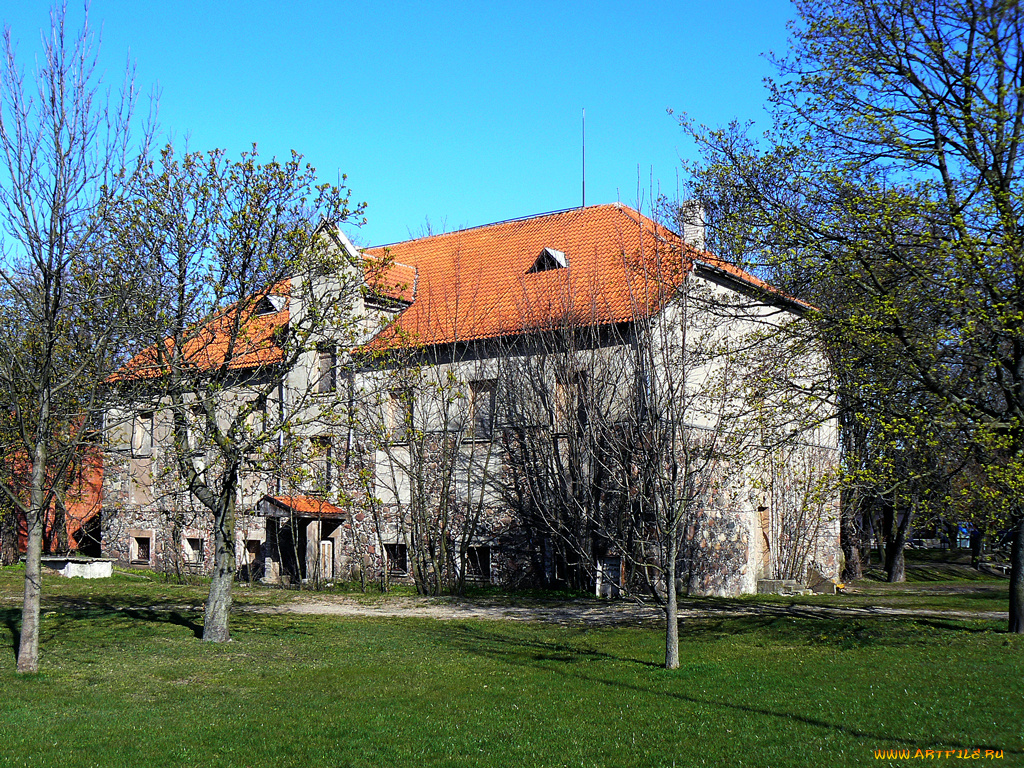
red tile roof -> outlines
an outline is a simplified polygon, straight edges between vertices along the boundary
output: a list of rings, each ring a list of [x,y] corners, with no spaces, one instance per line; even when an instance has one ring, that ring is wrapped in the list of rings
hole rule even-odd
[[[414,300],[417,283],[417,271],[415,267],[388,259],[370,255],[364,259],[364,276],[371,293],[371,299],[374,294],[380,297],[410,303]]]
[[[347,514],[344,509],[318,498],[307,496],[268,496],[263,497],[265,501],[269,501],[284,510],[307,516],[329,517],[343,516]]]
[[[371,295],[410,304],[370,345],[371,349],[401,345],[422,346],[497,337],[571,323],[592,325],[630,321],[656,313],[675,292],[694,262],[701,262],[759,289],[780,294],[759,279],[707,253],[685,244],[678,234],[625,206],[612,203],[497,223],[365,250],[364,275]],[[247,369],[279,362],[283,358],[277,335],[289,322],[288,306],[275,313],[258,315],[255,302],[246,302],[241,329],[228,356],[232,330],[239,304],[233,305],[201,327],[184,344],[183,358],[197,370]],[[163,369],[155,347],[142,351],[111,377],[112,381],[160,376]],[[564,253],[568,267],[530,272],[545,248]],[[270,288],[265,296],[288,296],[291,288],[287,279]],[[173,350],[173,339],[163,342],[168,353]]]
[[[244,370],[280,362],[283,354],[277,342],[278,334],[289,323],[289,311],[287,301],[282,310],[263,314],[259,312],[261,301],[269,297],[287,297],[290,293],[290,280],[285,279],[243,305],[232,304],[219,315],[190,331],[183,344],[182,357],[187,367],[201,371],[215,370],[225,365],[231,370]],[[167,369],[163,362],[173,354],[175,341],[171,337],[163,341],[164,355],[159,354],[156,346],[143,350],[110,377],[111,381],[157,378]],[[234,330],[237,321],[240,325],[237,334]]]
[[[685,244],[679,235],[626,206],[611,204],[576,209],[510,221],[368,249],[366,255],[414,267],[417,280],[415,301],[369,345],[381,349],[401,343],[418,346],[497,337],[567,323],[606,324],[633,320],[657,312],[680,285],[693,260],[702,261],[758,288],[771,290],[758,279],[706,253]],[[529,272],[545,248],[563,252],[568,263],[567,268]]]

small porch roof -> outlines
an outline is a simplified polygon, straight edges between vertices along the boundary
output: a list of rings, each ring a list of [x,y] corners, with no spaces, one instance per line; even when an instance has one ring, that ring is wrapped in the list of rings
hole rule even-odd
[[[277,496],[265,495],[257,506],[257,514],[265,517],[284,518],[289,518],[294,515],[302,517],[309,517],[321,519],[339,519],[347,517],[347,512],[342,508],[321,499],[309,496]]]

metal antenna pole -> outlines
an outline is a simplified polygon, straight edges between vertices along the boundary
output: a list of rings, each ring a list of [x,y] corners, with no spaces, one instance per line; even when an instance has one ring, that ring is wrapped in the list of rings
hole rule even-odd
[[[582,110],[582,198],[581,207],[585,207],[585,107]]]

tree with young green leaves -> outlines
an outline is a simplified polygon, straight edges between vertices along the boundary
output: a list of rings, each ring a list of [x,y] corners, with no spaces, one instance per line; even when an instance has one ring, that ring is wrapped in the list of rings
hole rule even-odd
[[[813,285],[820,327],[836,348],[859,366],[887,360],[890,367],[869,374],[874,396],[890,400],[896,417],[943,421],[960,430],[984,474],[984,482],[1008,513],[1002,523],[1013,528],[1009,630],[1024,634],[1024,210],[1021,176],[1024,163],[1024,15],[1017,3],[994,0],[862,0],[797,1],[790,53],[774,60],[780,74],[770,85],[769,101],[774,122],[762,141],[751,139],[741,126],[710,130],[684,123],[704,149],[704,160],[695,171],[696,192],[707,208],[709,243],[720,255]],[[926,414],[901,395],[912,388],[930,408]],[[888,374],[895,383],[888,393],[878,386]]]
[[[149,263],[148,316],[140,319],[146,348],[116,374],[114,382],[127,410],[145,413],[152,431],[162,433],[160,480],[185,492],[189,504],[213,520],[214,565],[202,639],[215,642],[229,641],[229,614],[236,571],[236,536],[240,502],[252,477],[283,476],[280,436],[293,433],[308,442],[321,422],[333,423],[340,394],[334,383],[334,368],[321,372],[318,348],[337,345],[354,344],[358,328],[353,312],[363,281],[362,262],[336,226],[359,219],[364,205],[351,205],[347,187],[317,183],[316,172],[295,152],[288,160],[261,162],[255,148],[233,161],[222,150],[178,156],[170,146],[143,173],[122,213],[118,247],[126,259]]]

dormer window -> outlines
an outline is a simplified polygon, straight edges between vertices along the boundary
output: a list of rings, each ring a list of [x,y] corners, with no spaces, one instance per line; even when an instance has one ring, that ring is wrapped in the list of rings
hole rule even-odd
[[[528,270],[527,274],[542,272],[557,269],[567,268],[568,262],[564,252],[546,246],[541,252],[532,267]]]
[[[256,315],[260,316],[265,315],[274,314],[283,310],[287,304],[287,296],[279,296],[269,295],[264,297],[257,303],[255,311]]]

